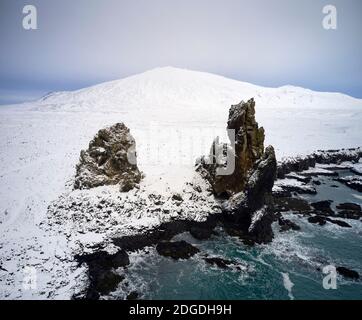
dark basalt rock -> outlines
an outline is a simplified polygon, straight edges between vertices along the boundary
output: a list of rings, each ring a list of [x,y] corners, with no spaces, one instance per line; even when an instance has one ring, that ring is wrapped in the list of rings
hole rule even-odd
[[[210,258],[204,258],[204,261],[208,263],[209,264],[216,266],[222,269],[229,269],[231,265],[234,265],[235,263],[229,260],[224,259],[217,257],[214,257]]]
[[[259,244],[272,242],[274,236],[271,225],[275,220],[275,216],[271,209],[267,207],[255,212],[252,217],[252,221],[248,229],[248,233],[252,241]]]
[[[280,231],[283,232],[291,230],[297,231],[301,230],[300,226],[299,226],[295,223],[287,219],[280,217],[278,220],[278,221],[280,228],[281,226]]]
[[[290,197],[287,197],[283,198],[274,198],[274,206],[276,211],[285,212],[289,211],[301,213],[299,214],[307,214],[312,211],[312,209],[307,201],[303,199],[299,198]]]
[[[336,179],[334,180],[343,184],[352,189],[362,193],[362,180],[361,176],[346,176],[348,177],[344,177]]]
[[[338,210],[345,210],[356,211],[361,212],[362,210],[360,205],[353,203],[344,203],[340,204],[336,206]]]
[[[96,275],[91,278],[94,283],[94,290],[100,294],[102,295],[106,295],[113,291],[115,291],[122,280],[124,280],[124,276],[114,273],[116,272],[105,270],[99,270]]]
[[[331,208],[331,204],[334,202],[330,200],[326,200],[328,201],[321,201],[313,203],[311,203],[311,206],[319,213],[321,213],[325,215],[334,215],[334,211]]]
[[[253,171],[248,180],[245,190],[247,207],[252,211],[258,210],[262,207],[269,202],[272,202],[271,199],[272,190],[276,176],[276,171],[277,165],[274,148],[270,146],[266,148],[262,158],[255,163]]]
[[[361,206],[357,204],[351,203],[345,203],[337,205],[337,209],[339,210],[338,214],[336,216],[338,217],[350,219],[359,220],[362,216]]]
[[[341,210],[343,211],[339,211],[336,215],[336,217],[342,218],[346,219],[359,220],[362,218],[362,213],[358,211],[348,210]]]
[[[229,219],[233,221],[234,227],[239,224],[240,234],[248,241],[252,241],[256,243],[267,243],[272,241],[273,237],[273,233],[271,225],[275,219],[273,207],[273,199],[271,195],[276,173],[276,161],[273,147],[269,146],[265,151],[261,159],[256,163],[253,171],[248,180],[244,193],[237,194],[230,198],[228,202],[228,207],[226,211],[229,215]]]
[[[88,274],[90,283],[85,294],[85,299],[90,300],[95,300],[99,299],[100,295],[104,295],[108,294],[116,289],[121,281],[124,279],[124,276],[115,273],[113,269],[126,266],[130,263],[128,255],[123,249],[114,254],[110,254],[104,251],[100,251],[92,254],[88,254],[80,256],[78,255],[75,256],[76,261],[80,264],[85,263],[88,265]]]
[[[7,270],[0,265],[0,270],[7,272],[9,271]]]
[[[181,259],[187,259],[191,257],[199,252],[199,249],[190,244],[185,241],[175,241],[171,242],[160,242],[156,247],[157,252],[161,255],[167,257],[171,257],[171,258],[176,260]]]
[[[312,183],[319,186],[319,185],[323,184],[321,182],[317,180],[313,180]]]
[[[155,245],[162,241],[169,241],[176,235],[185,232],[191,232],[191,228],[195,230],[200,229],[208,233],[207,229],[212,233],[218,222],[222,220],[222,217],[219,215],[214,215],[208,217],[206,221],[202,222],[198,222],[187,220],[179,220],[163,223],[158,227],[152,230],[142,233],[130,236],[126,236],[118,238],[114,238],[113,241],[114,244],[124,250],[129,251],[136,251],[141,249],[145,247]]]
[[[324,225],[328,222],[335,224],[341,227],[349,228],[353,227],[347,223],[343,221],[339,220],[331,219],[330,218],[317,215],[318,216],[309,217],[307,221],[313,224],[318,224],[322,226]]]
[[[89,266],[96,268],[102,268],[107,269],[123,267],[127,266],[130,262],[127,252],[123,250],[119,250],[116,254],[110,254],[104,251],[99,251],[91,254],[81,255],[76,255],[75,259],[79,264],[85,263]]]
[[[180,202],[184,201],[183,200],[182,196],[179,194],[173,194],[172,199],[173,200]]]
[[[272,194],[274,198],[274,199],[279,198],[288,198],[292,197],[292,192],[288,190],[282,189],[280,190],[274,190],[273,189]]]
[[[285,185],[280,187],[287,192],[291,194],[293,192],[297,193],[298,194],[309,194],[313,195],[317,194],[317,192],[315,188],[308,185],[302,186]]]
[[[137,300],[139,296],[138,292],[134,291],[133,291],[127,295],[126,300]]]
[[[190,233],[195,239],[200,240],[206,240],[210,238],[214,233],[212,229],[210,228],[206,228],[194,226],[190,228]]]
[[[327,218],[326,217],[326,221],[330,222],[337,225],[341,227],[347,228],[351,228],[353,227],[344,221],[338,220]]]
[[[337,267],[336,269],[338,273],[344,277],[349,278],[354,280],[358,280],[359,279],[359,275],[358,272],[355,271],[347,268],[345,267]]]
[[[308,222],[314,224],[318,224],[322,226],[326,224],[326,222],[327,222],[325,217],[319,216],[313,216],[308,218]]]

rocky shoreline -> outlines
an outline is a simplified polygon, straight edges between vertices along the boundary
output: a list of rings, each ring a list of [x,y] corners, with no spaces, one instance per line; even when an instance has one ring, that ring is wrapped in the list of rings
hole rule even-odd
[[[85,247],[81,242],[74,259],[81,265],[87,264],[89,284],[83,291],[74,295],[74,299],[98,299],[114,291],[125,278],[116,269],[125,268],[130,264],[128,254],[154,245],[158,254],[173,259],[187,259],[197,254],[204,255],[198,248],[184,241],[173,241],[176,235],[187,232],[200,241],[206,240],[216,234],[215,228],[220,226],[229,236],[238,237],[245,245],[266,244],[272,242],[274,236],[272,224],[277,221],[281,232],[298,232],[301,228],[295,223],[283,217],[283,213],[291,212],[307,217],[310,223],[322,225],[329,223],[345,228],[352,227],[340,218],[362,220],[361,207],[350,203],[338,204],[338,213],[333,212],[330,201],[311,203],[297,196],[305,194],[315,195],[317,186],[321,184],[317,177],[332,177],[335,181],[361,192],[360,170],[345,162],[357,163],[362,155],[362,148],[339,150],[318,151],[309,156],[290,159],[277,163],[273,146],[264,147],[264,129],[259,127],[255,119],[255,101],[251,99],[230,108],[227,128],[235,133],[235,142],[229,134],[230,143],[220,143],[218,137],[214,140],[209,155],[200,158],[196,164],[194,181],[187,183],[182,194],[174,194],[167,196],[160,194],[150,194],[139,186],[143,176],[137,166],[135,141],[125,124],[119,124],[100,130],[90,143],[88,149],[81,152],[80,161],[77,166],[74,190],[50,206],[48,212],[50,225],[63,226],[68,239],[72,239],[74,230],[79,234],[97,233],[103,236],[96,247]],[[204,257],[205,263],[225,269],[235,264],[221,257]],[[232,175],[217,174],[227,168],[230,154],[235,160]],[[340,272],[358,278],[354,271],[340,266]],[[339,177],[338,170],[350,170],[352,177]],[[128,223],[132,228],[132,223],[139,224],[139,229],[125,229]],[[128,298],[138,298],[138,292],[129,292]],[[71,222],[69,230],[63,225],[64,221]],[[113,246],[113,253],[106,250],[108,245]],[[115,193],[113,186],[119,188]],[[80,242],[78,237],[73,242]]]
[[[339,164],[345,162],[352,162],[357,163],[362,156],[362,147],[345,149],[338,150],[334,150],[318,151],[306,156],[302,157],[296,157],[287,159],[278,163],[277,174],[277,179],[283,179],[288,174],[293,172],[296,173],[307,170],[310,168],[314,168],[317,164]]]
[[[226,204],[230,201],[220,200],[224,203],[222,212],[208,216],[205,221],[199,222],[188,220],[177,220],[164,223],[153,229],[136,235],[112,238],[112,242],[119,250],[115,255],[127,256],[127,252],[134,252],[150,246],[155,246],[159,254],[172,259],[187,259],[196,254],[201,254],[197,248],[184,241],[172,241],[175,236],[188,231],[196,240],[206,240],[216,234],[215,228],[220,227],[229,235],[239,237],[246,245],[253,245],[257,243],[268,242],[265,237],[262,242],[255,238],[251,237],[249,232],[243,226],[243,222],[231,215]],[[270,214],[270,220],[266,225],[270,225],[275,221],[279,222],[280,232],[297,232],[301,229],[297,224],[283,217],[283,212],[291,212],[307,217],[310,223],[323,226],[327,223],[333,223],[340,227],[347,228],[351,227],[348,223],[340,219],[346,219],[362,220],[361,206],[351,203],[341,203],[337,205],[338,213],[331,208],[331,201],[322,201],[311,203],[294,196],[296,191],[292,186],[291,189],[283,193],[273,192],[272,199],[268,199],[273,205],[273,210]],[[105,283],[106,288],[114,288],[125,278],[113,276],[114,270],[102,267],[102,261],[95,264],[101,265],[95,273],[94,260],[103,260],[108,256],[106,252],[101,251],[95,253],[91,260],[88,256],[82,257],[77,257],[77,261],[88,264],[90,284],[86,292],[80,298],[93,299],[98,299],[104,291],[103,287],[99,288],[99,283]],[[218,257],[204,257],[205,262],[222,269],[228,268],[234,262]],[[359,280],[359,273],[344,266],[339,266],[336,272],[345,277],[354,280]],[[122,265],[115,263],[111,268],[120,267],[127,268],[129,261],[124,257]],[[311,176],[303,183],[313,183]],[[132,291],[129,297],[139,296]],[[333,168],[337,171],[347,167],[342,167]],[[294,179],[298,181],[298,174]],[[313,178],[317,181],[318,175]],[[107,261],[113,261],[110,257]],[[334,155],[333,162],[336,159]],[[329,176],[334,177],[335,174]]]

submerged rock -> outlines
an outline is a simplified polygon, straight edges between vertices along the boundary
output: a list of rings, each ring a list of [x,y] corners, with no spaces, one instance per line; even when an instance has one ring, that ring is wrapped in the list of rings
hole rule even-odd
[[[351,228],[353,227],[344,221],[334,219],[326,218],[327,221],[337,225],[341,227],[347,228]]]
[[[165,242],[161,242],[157,244],[156,249],[159,254],[166,257],[170,257],[176,260],[181,259],[187,259],[191,257],[199,252],[199,249],[190,244],[185,241],[173,241],[167,242],[169,241]]]
[[[338,205],[337,204],[337,209],[342,210],[348,210],[361,212],[361,206],[357,204],[353,203],[343,203]]]
[[[325,225],[327,222],[325,217],[319,216],[313,216],[308,218],[308,222],[314,224]]]
[[[190,229],[190,233],[195,239],[200,240],[206,240],[210,238],[214,233],[213,229],[211,228],[202,227],[192,226]]]
[[[333,219],[331,219],[327,217],[316,215],[317,216],[309,217],[307,221],[313,224],[325,225],[328,222],[335,224],[341,227],[347,228],[351,228],[353,227],[344,221]]]
[[[336,269],[339,274],[347,278],[354,279],[352,280],[357,280],[359,279],[359,275],[358,272],[355,271],[347,268],[345,267],[337,267]]]
[[[278,221],[280,228],[281,226],[280,231],[283,232],[291,230],[297,231],[301,230],[300,226],[299,226],[295,223],[287,219],[280,217],[278,220]]]
[[[325,200],[327,201],[321,201],[313,203],[311,203],[311,206],[319,213],[327,215],[334,215],[334,211],[331,208],[331,204],[334,202],[330,200]]]
[[[294,212],[296,212],[302,214],[308,214],[312,209],[309,204],[306,200],[300,198],[288,197],[274,197],[274,207],[276,211],[285,212],[289,211]]]
[[[339,211],[338,213],[339,214],[335,215],[341,218],[345,218],[350,219],[359,220],[362,216],[361,206],[357,204],[351,203],[343,203],[336,206]]]
[[[81,151],[79,163],[76,168],[76,175],[74,185],[75,189],[88,189],[104,185],[113,185],[120,184],[120,191],[130,191],[141,179],[141,174],[137,166],[136,155],[136,143],[129,130],[123,123],[118,123],[114,125],[100,130],[89,144],[89,149]]]
[[[127,295],[126,300],[137,300],[139,296],[138,292],[137,291],[133,291]]]
[[[236,263],[232,261],[217,257],[206,257],[205,256],[204,261],[211,265],[217,266],[218,267],[222,269],[228,269],[232,266],[237,264]]]

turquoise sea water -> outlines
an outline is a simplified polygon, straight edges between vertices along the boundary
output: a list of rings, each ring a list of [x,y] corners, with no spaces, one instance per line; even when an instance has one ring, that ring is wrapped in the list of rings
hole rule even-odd
[[[131,265],[127,272],[127,277],[135,290],[142,294],[140,298],[151,299],[314,299],[362,299],[362,280],[358,281],[347,280],[338,275],[337,280],[337,289],[327,290],[323,288],[323,280],[325,276],[321,270],[326,265],[344,266],[357,271],[362,276],[362,221],[346,220],[353,228],[343,228],[329,223],[325,226],[313,225],[307,222],[307,218],[287,213],[286,217],[300,225],[302,231],[291,231],[280,234],[278,225],[274,223],[275,238],[272,244],[252,247],[245,246],[239,239],[228,236],[220,229],[219,234],[206,241],[198,241],[187,233],[176,236],[175,239],[183,239],[195,245],[200,249],[201,253],[186,261],[177,261],[159,256],[153,248],[148,248],[140,252],[131,254]],[[332,182],[330,177],[319,178],[324,183],[318,187],[318,196],[308,196],[310,201],[329,200],[334,200],[334,205],[344,202],[353,202],[362,204],[362,194],[352,190],[337,182]],[[202,258],[206,254],[236,261],[241,269],[225,270],[206,264]],[[338,185],[340,188],[332,188],[332,184]]]

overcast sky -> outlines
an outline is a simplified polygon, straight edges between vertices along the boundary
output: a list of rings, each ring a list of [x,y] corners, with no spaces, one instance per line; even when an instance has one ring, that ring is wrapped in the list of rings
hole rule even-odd
[[[362,0],[158,0],[0,0],[0,103],[29,99],[53,90],[71,90],[109,80],[120,78],[161,66],[172,66],[215,73],[236,79],[266,86],[297,85],[321,91],[338,91],[362,98]],[[38,11],[38,30],[25,31],[22,26],[22,7],[27,4],[34,4]],[[323,17],[322,8],[328,4],[336,5],[338,15],[338,30],[325,30],[322,26]]]

